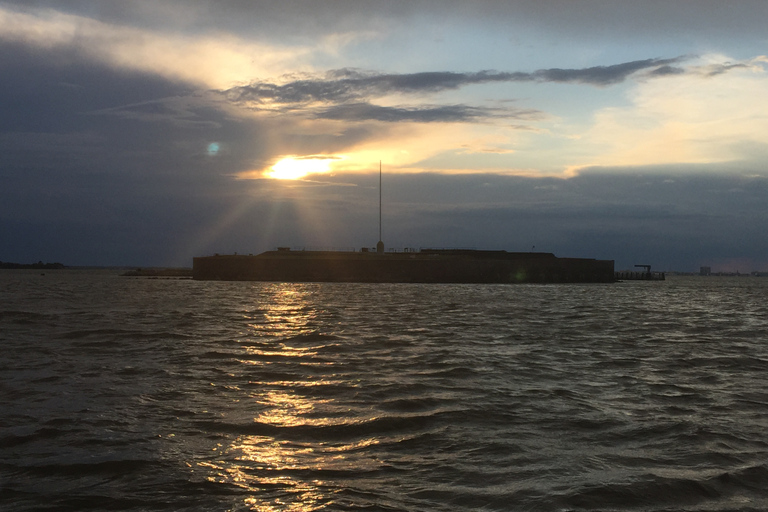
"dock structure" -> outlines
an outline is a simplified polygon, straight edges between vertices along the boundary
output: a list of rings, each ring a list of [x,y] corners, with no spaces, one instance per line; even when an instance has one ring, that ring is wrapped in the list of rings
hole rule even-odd
[[[324,251],[296,251],[283,248],[254,255],[219,255],[193,258],[193,278],[199,280],[226,280],[294,282],[425,283],[602,283],[615,281],[614,261],[580,258],[559,258],[550,253],[435,249],[425,249],[399,253],[362,250],[358,252]]]
[[[623,271],[618,271],[615,273],[616,279],[620,281],[625,280],[664,281],[665,279],[665,272],[651,272],[651,265],[637,264],[634,267],[646,269],[643,271],[631,271],[627,270]]]

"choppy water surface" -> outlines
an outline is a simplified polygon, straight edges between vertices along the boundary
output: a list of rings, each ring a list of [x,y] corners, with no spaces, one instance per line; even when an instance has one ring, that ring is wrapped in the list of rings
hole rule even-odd
[[[768,499],[768,278],[673,278],[661,283],[630,282],[607,285],[396,285],[235,283],[120,278],[113,273],[7,271],[0,273],[0,504],[4,510],[346,510],[419,511],[500,510],[766,510]]]

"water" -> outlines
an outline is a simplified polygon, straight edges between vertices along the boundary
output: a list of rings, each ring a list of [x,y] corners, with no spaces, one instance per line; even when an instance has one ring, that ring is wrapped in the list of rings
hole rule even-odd
[[[206,282],[120,278],[112,272],[61,271],[45,273],[6,270],[0,274],[0,503],[2,510],[320,510],[423,511],[768,510],[768,278],[671,278],[665,282],[632,282],[604,285],[395,285]]]

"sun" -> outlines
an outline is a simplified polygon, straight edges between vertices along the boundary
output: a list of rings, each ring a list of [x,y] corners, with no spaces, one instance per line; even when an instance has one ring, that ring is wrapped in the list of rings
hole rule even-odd
[[[294,180],[302,178],[310,174],[321,174],[328,173],[332,162],[341,159],[337,156],[310,156],[300,157],[290,156],[282,159],[272,166],[270,170],[266,172],[267,176],[275,179]]]

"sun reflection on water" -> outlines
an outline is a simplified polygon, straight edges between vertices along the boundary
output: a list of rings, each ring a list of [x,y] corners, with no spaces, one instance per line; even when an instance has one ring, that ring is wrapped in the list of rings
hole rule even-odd
[[[313,324],[319,312],[313,305],[311,301],[312,292],[305,284],[273,284],[266,288],[263,292],[263,300],[256,304],[247,317],[251,321],[248,325],[255,335],[287,337],[310,333],[317,327]]]
[[[301,425],[310,425],[317,423],[305,416],[312,414],[318,404],[323,403],[328,403],[330,400],[309,400],[305,397],[292,393],[280,390],[273,390],[258,398],[257,402],[267,407],[266,411],[255,418],[254,421],[261,423],[282,427],[287,427]]]
[[[337,393],[354,388],[355,384],[344,380],[340,352],[326,351],[339,338],[321,331],[330,324],[316,320],[324,313],[323,306],[314,302],[312,286],[296,284],[276,284],[260,287],[257,302],[247,308],[245,319],[249,329],[248,342],[241,345],[241,356],[232,361],[240,366],[232,374],[243,381],[231,386],[238,406],[234,435],[214,449],[215,459],[198,464],[207,471],[209,481],[236,486],[248,495],[242,501],[248,509],[262,511],[311,511],[320,509],[338,501],[341,488],[334,479],[354,479],[362,472],[376,471],[382,463],[368,455],[366,449],[380,443],[377,439],[363,435],[339,434],[338,429],[351,429],[372,419],[360,412],[351,415],[350,407]]]

